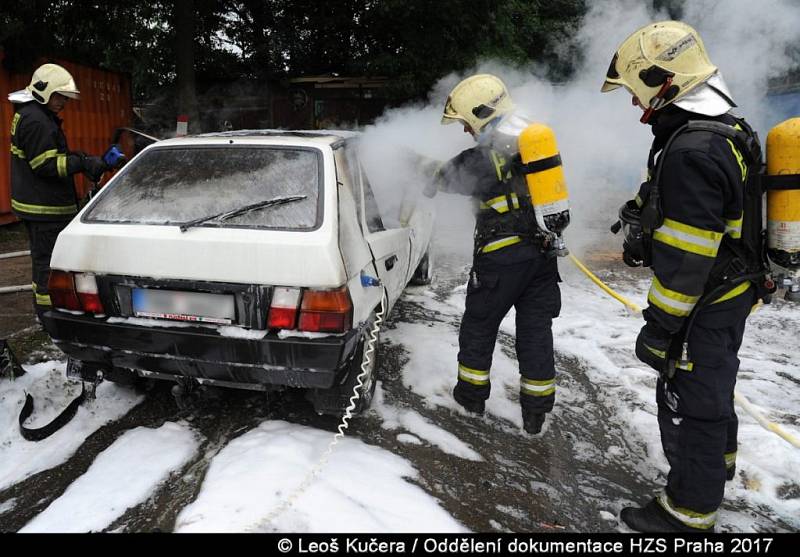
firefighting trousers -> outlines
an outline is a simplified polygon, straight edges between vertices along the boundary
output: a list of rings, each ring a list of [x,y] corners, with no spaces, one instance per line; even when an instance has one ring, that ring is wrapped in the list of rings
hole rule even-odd
[[[688,525],[703,528],[713,524],[716,517],[716,511],[722,502],[727,473],[733,473],[737,448],[738,422],[734,407],[734,390],[739,363],[737,355],[743,337],[749,304],[730,319],[728,326],[712,328],[695,323],[689,339],[690,358],[693,368],[689,371],[679,369],[671,380],[658,380],[657,391],[658,418],[663,449],[670,466],[665,493],[662,504],[672,515]]]
[[[460,327],[458,360],[459,368],[457,390],[466,400],[483,401],[490,397],[490,371],[495,344],[501,322],[512,307],[516,309],[516,350],[520,375],[520,401],[523,408],[534,413],[546,413],[553,409],[555,394],[555,372],[551,320],[559,315],[561,304],[556,257],[548,258],[538,253],[534,259],[507,265],[486,262],[476,257],[468,285],[465,310]]]
[[[38,315],[51,308],[51,302],[49,294],[48,285],[50,270],[50,259],[59,233],[68,225],[70,221],[37,221],[25,220],[24,222],[28,233],[32,264],[32,283],[34,299],[34,307]]]

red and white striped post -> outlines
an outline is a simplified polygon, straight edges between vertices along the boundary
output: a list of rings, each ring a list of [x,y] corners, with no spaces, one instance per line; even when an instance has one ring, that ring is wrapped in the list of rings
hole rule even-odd
[[[188,123],[189,119],[188,115],[178,115],[177,120],[176,133],[176,137],[182,137],[188,135]]]

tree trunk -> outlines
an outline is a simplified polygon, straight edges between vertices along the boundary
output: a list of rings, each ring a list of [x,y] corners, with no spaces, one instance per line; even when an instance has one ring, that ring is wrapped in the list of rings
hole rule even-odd
[[[189,119],[189,132],[199,131],[199,117],[196,90],[195,67],[195,50],[194,41],[196,26],[195,0],[173,0],[176,38],[175,47],[175,54],[178,97],[178,115],[187,115]]]

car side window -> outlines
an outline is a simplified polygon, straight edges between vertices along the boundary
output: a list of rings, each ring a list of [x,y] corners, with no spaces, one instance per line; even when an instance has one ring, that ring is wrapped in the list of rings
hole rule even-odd
[[[362,168],[361,172],[366,214],[366,220],[367,226],[370,232],[377,232],[385,230],[382,217],[381,217],[377,202],[374,195],[366,175]]]
[[[362,211],[362,200],[358,176],[352,173],[351,158],[344,148],[337,148],[334,152],[337,174],[337,179],[347,185],[351,192],[355,202],[358,219],[359,228],[361,227]]]
[[[377,202],[366,175],[360,165],[354,149],[350,144],[345,147],[347,173],[352,177],[353,190],[359,213],[361,215],[362,203],[364,208],[366,225],[369,232],[380,232],[386,229],[383,222]],[[355,180],[356,172],[359,179]]]

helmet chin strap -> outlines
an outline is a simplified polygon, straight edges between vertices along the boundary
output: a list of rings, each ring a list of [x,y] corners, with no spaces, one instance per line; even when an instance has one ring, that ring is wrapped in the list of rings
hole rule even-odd
[[[664,96],[672,85],[672,77],[667,77],[657,94],[650,100],[649,107],[644,112],[640,120],[640,122],[644,124],[648,123],[654,112],[664,106]]]

